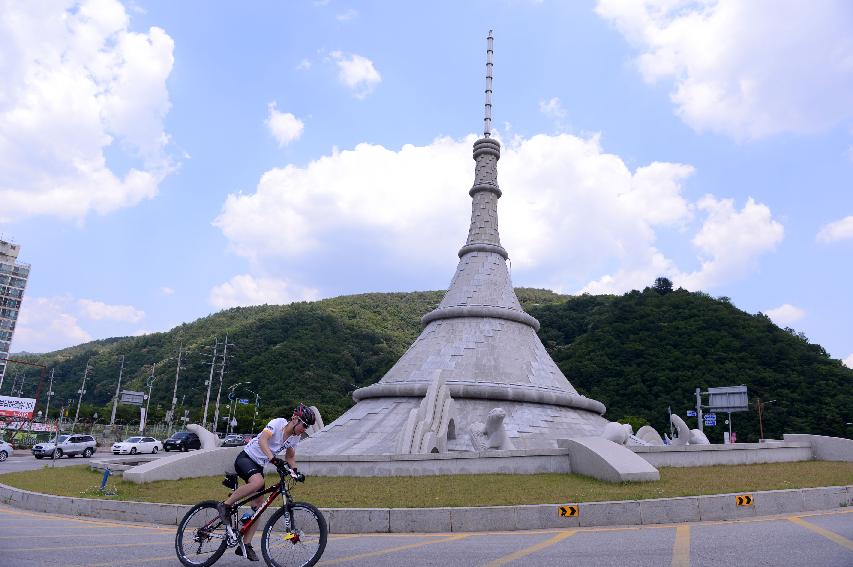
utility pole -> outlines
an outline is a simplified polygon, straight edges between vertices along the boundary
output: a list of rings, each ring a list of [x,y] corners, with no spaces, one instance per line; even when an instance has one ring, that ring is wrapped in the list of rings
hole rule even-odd
[[[145,416],[140,425],[140,433],[144,433],[145,427],[147,423],[151,398],[152,388],[153,390],[153,384],[156,378],[155,375],[156,361],[152,366],[150,375],[147,381],[147,385],[149,390],[148,396],[146,404]]]
[[[223,345],[223,349],[222,360],[220,368],[220,376],[215,408],[214,419],[214,428],[213,432],[215,433],[218,428],[218,424],[221,392],[224,378],[224,374],[227,360],[227,347],[229,346],[227,334]],[[234,346],[232,343],[230,346]]]
[[[212,359],[210,365],[211,366],[209,378],[206,382],[207,390],[204,407],[202,425],[206,429],[207,425],[208,408],[215,365],[218,347],[218,339],[216,339],[214,347]]]
[[[49,416],[49,410],[50,400],[53,395],[52,387],[55,369],[52,369],[51,372],[49,386],[47,394],[47,399],[44,417],[46,422]]]
[[[118,400],[119,402],[121,384],[123,372],[123,368],[125,360],[125,355],[121,355],[121,361],[120,370],[117,387],[114,399],[113,404],[110,421],[110,430],[114,425],[117,408]]]
[[[168,415],[169,429],[169,433],[172,434],[172,425],[174,421],[177,402],[177,389],[182,359],[182,343],[179,343],[179,350],[173,394],[171,410]]]
[[[702,404],[701,391],[700,387],[695,389],[698,427],[699,431],[703,431],[703,419]]]
[[[74,421],[72,425],[71,433],[73,433],[77,422],[79,417],[79,413],[80,407],[82,401],[82,397],[85,393],[85,386],[86,380],[91,369],[91,357],[86,365],[82,381],[81,387],[78,393],[79,393],[78,402],[76,411]]]

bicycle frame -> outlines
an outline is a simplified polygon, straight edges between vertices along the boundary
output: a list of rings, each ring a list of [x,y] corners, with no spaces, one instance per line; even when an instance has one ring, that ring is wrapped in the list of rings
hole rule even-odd
[[[239,527],[239,531],[242,537],[261,515],[279,495],[284,495],[285,506],[289,505],[291,501],[285,483],[285,479],[281,478],[279,482],[240,501],[233,506],[235,510],[235,517],[239,508],[248,503],[265,494],[270,493],[269,497],[262,503],[245,524]]]

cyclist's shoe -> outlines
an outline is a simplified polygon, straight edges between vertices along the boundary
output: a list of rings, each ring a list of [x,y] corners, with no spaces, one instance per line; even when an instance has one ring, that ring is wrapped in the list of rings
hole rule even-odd
[[[223,502],[219,502],[216,506],[217,511],[220,519],[226,526],[230,525],[231,508]]]
[[[251,561],[260,561],[252,546],[247,544],[245,545],[246,551],[246,558]],[[242,549],[239,545],[235,551],[236,555],[241,556],[243,555]]]

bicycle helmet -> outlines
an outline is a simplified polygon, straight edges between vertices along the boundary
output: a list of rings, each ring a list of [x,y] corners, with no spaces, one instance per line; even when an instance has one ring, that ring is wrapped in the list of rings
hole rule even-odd
[[[312,409],[300,403],[294,411],[293,416],[297,418],[307,427],[309,427],[314,424],[316,420],[315,415]]]

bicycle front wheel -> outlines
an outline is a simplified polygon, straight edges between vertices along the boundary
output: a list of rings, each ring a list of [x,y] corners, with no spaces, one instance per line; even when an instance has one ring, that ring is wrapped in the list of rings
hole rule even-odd
[[[181,563],[187,567],[208,567],[217,561],[222,555],[226,548],[226,526],[222,523],[217,510],[217,501],[203,501],[190,509],[179,524],[176,536],[175,545],[177,556]]]
[[[328,531],[325,519],[318,509],[311,504],[296,502],[289,508],[283,507],[273,514],[265,526],[262,536],[262,553],[268,565],[275,567],[311,567],[319,560],[326,546]]]

